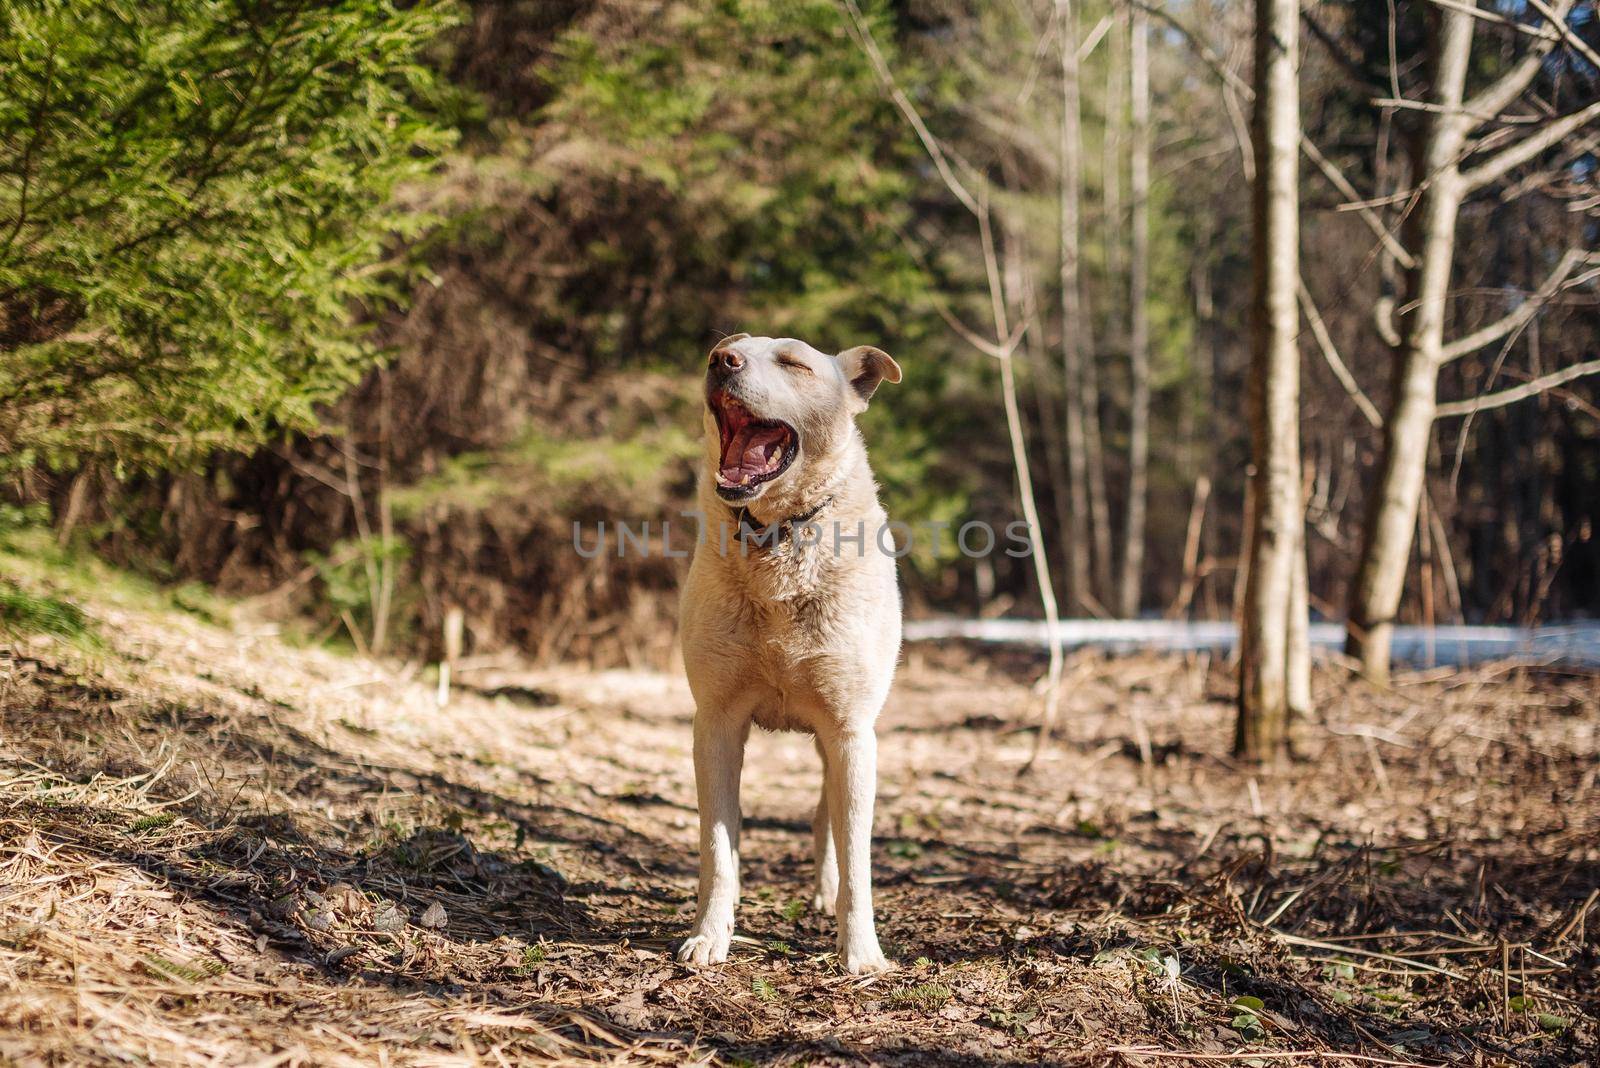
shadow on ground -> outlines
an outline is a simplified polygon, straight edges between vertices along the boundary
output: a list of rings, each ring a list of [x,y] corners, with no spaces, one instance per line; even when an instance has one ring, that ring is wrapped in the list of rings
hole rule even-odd
[[[373,729],[318,721],[296,703],[214,673],[192,688],[132,687],[30,652],[0,703],[0,730],[32,787],[7,792],[3,818],[48,844],[45,852],[136,871],[301,977],[301,989],[332,1000],[353,987],[433,1005],[429,1023],[389,1037],[455,1052],[680,1060],[692,1050],[750,1062],[1012,1065],[1137,1059],[1143,1049],[1182,1050],[1198,1060],[1284,1052],[1443,1062],[1485,1057],[1531,1063],[1574,1064],[1596,1033],[1600,916],[1591,915],[1600,869],[1592,754],[1541,738],[1472,743],[1478,783],[1464,772],[1462,753],[1434,740],[1376,763],[1391,804],[1429,805],[1417,829],[1351,817],[1308,765],[1250,779],[1181,740],[1112,733],[1065,740],[1043,780],[1024,784],[973,740],[1005,743],[992,710],[902,726],[908,755],[953,770],[924,775],[890,770],[878,852],[881,930],[900,972],[868,981],[840,975],[829,956],[832,927],[797,906],[809,895],[808,822],[771,813],[805,794],[798,778],[767,798],[753,768],[758,813],[746,822],[746,896],[734,961],[696,972],[669,957],[692,909],[692,813],[681,782],[647,780],[659,738],[640,737],[632,762],[581,748],[616,744],[588,723],[535,767],[471,755],[448,744],[402,744]],[[1498,790],[1533,809],[1471,828],[1440,806],[1468,789]],[[1269,816],[1250,811],[1269,788],[1294,806]],[[1357,757],[1332,746],[1332,773],[1348,777]],[[616,712],[613,729],[672,730]],[[486,699],[458,714],[492,718],[505,708]],[[506,1037],[513,1013],[546,1030]],[[526,714],[560,708],[548,690],[541,697]],[[1106,801],[1144,791],[1147,807]]]

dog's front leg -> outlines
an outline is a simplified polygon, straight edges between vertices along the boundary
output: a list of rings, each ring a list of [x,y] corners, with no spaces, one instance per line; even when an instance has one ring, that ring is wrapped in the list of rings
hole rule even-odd
[[[837,902],[839,955],[844,968],[852,974],[887,971],[891,966],[881,951],[875,931],[871,885],[871,836],[876,784],[876,737],[870,729],[844,731],[826,740],[825,776],[828,793],[828,808],[837,845],[840,874],[839,894]]]
[[[699,712],[694,720],[694,759],[700,823],[700,874],[697,917],[691,934],[676,954],[680,961],[701,964],[722,962],[727,958],[739,894],[738,852],[741,816],[739,794],[744,745],[749,723],[737,722],[724,715]]]
[[[816,747],[823,764],[823,782],[812,823],[814,843],[815,885],[812,906],[815,911],[828,916],[835,915],[839,888],[837,854],[829,811],[829,787],[827,777],[827,748],[817,739]]]

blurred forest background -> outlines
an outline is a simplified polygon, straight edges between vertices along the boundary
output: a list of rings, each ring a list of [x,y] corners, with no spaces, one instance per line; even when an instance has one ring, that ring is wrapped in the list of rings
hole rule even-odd
[[[890,515],[905,521],[1008,523],[1020,515],[998,361],[981,338],[1014,340],[1019,415],[1062,613],[1229,618],[1236,600],[1249,458],[1251,9],[1211,0],[1158,4],[825,0],[341,3],[0,3],[0,450],[8,526],[49,523],[56,538],[168,580],[209,582],[370,652],[437,653],[446,614],[464,612],[470,651],[516,646],[539,658],[654,665],[670,658],[678,560],[575,554],[571,525],[669,519],[693,499],[702,355],[728,331],[800,336],[832,352],[862,342],[886,347],[907,371],[864,418]],[[1487,337],[1443,361],[1401,619],[1529,622],[1600,614],[1600,379],[1581,374],[1597,358],[1595,125],[1600,30],[1590,1],[1507,0],[1477,12],[1468,89],[1527,66],[1524,92],[1499,104],[1474,153],[1541,141],[1473,191],[1456,222],[1448,337]],[[1299,109],[1309,150],[1302,167],[1302,447],[1312,612],[1343,619],[1394,394],[1395,324],[1413,311],[1394,238],[1416,222],[1404,191],[1423,170],[1443,3],[1327,0],[1303,8]],[[911,613],[1037,615],[1037,576],[1027,560],[964,558],[950,540],[903,562]]]

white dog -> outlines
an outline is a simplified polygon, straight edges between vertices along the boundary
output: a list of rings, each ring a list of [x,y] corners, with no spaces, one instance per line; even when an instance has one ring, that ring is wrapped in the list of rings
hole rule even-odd
[[[885,352],[864,345],[830,356],[799,340],[737,334],[712,349],[706,380],[707,467],[700,486],[702,531],[681,600],[681,635],[688,680],[696,703],[694,757],[700,820],[700,877],[697,918],[677,958],[698,964],[722,962],[728,954],[739,893],[740,781],[749,725],[813,733],[825,769],[813,824],[817,871],[813,907],[838,917],[838,953],[851,974],[889,969],[876,937],[871,898],[870,848],[876,783],[875,721],[888,695],[901,639],[901,608],[890,534],[855,421],[881,381],[900,382],[901,370]]]

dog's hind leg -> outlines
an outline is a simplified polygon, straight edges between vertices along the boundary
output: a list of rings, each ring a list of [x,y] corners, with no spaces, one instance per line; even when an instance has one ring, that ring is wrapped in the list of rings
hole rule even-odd
[[[812,825],[814,841],[815,877],[815,890],[812,902],[812,909],[826,916],[835,915],[839,886],[839,873],[835,842],[829,816],[826,753],[819,740],[817,748],[823,760],[824,772],[821,794],[816,806]]]
[[[852,974],[886,971],[892,967],[882,952],[875,932],[871,884],[871,830],[876,787],[876,738],[871,728],[864,730],[843,730],[823,740],[828,752],[825,761],[828,811],[838,847],[840,880],[837,909],[839,924],[838,945],[841,964]]]
[[[739,792],[744,747],[749,725],[748,721],[702,712],[694,720],[694,759],[700,820],[700,878],[697,917],[691,933],[677,953],[678,960],[698,964],[719,963],[727,958],[739,895],[739,838],[741,818]]]

